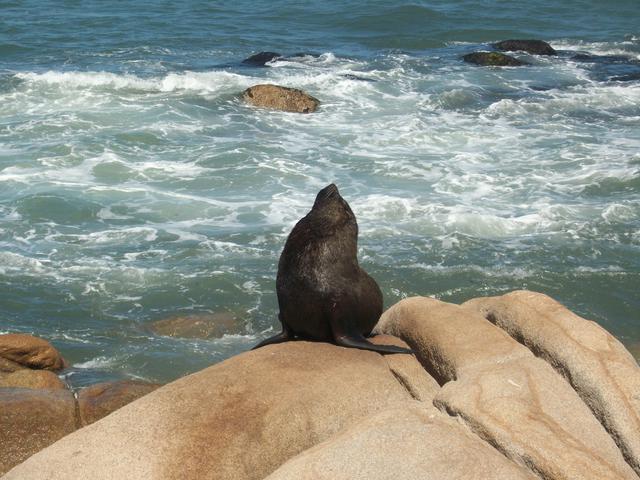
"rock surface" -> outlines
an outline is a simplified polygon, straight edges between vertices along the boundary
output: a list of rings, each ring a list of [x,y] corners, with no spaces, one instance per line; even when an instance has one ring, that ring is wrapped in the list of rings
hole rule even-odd
[[[2,480],[90,478],[94,480],[132,478],[175,479],[288,479],[293,478],[372,479],[526,479],[639,479],[635,465],[635,420],[639,413],[637,383],[640,369],[628,352],[602,328],[577,316],[543,294],[516,292],[501,297],[476,299],[459,306],[424,297],[408,298],[391,307],[381,318],[376,331],[401,337],[417,355],[390,355],[301,341],[271,345],[243,354],[162,387],[48,447],[9,472]],[[400,340],[384,336],[371,338],[375,343],[404,345]]]
[[[271,480],[296,480],[300,479],[331,480],[390,480],[455,479],[512,480],[537,478],[512,462],[490,446],[473,435],[462,426],[432,407],[417,402],[392,407],[356,424],[325,442],[302,453],[282,466],[266,479]]]
[[[638,479],[612,438],[571,386],[546,362],[534,356],[529,349],[517,342],[504,331],[491,323],[475,310],[423,297],[415,297],[399,302],[384,313],[377,327],[378,331],[400,337],[413,348],[420,361],[443,385],[433,402],[440,410],[458,418],[477,434],[519,465],[526,466],[546,479],[582,478]]]
[[[66,386],[55,373],[47,370],[41,370],[21,369],[14,372],[0,375],[0,388],[8,388],[6,387],[17,388],[46,389],[65,389]]]
[[[83,426],[93,423],[129,403],[157,389],[160,385],[140,381],[130,380],[123,380],[121,381],[100,383],[83,389],[78,392],[77,398],[79,410],[80,421]]]
[[[19,364],[29,368],[37,369],[58,370],[64,368],[65,364],[64,360],[57,350],[46,340],[25,334],[5,334],[0,336],[0,357]]]
[[[116,411],[107,417],[68,436],[11,471],[5,479],[121,479],[125,478],[184,479],[262,479],[293,456],[332,436],[346,426],[399,402],[413,401],[412,396],[390,371],[384,357],[373,352],[348,349],[324,343],[290,342],[285,344],[268,346],[235,357],[165,386]]]
[[[17,388],[0,388],[0,475],[29,457],[36,452],[48,446],[76,429],[75,402],[72,392],[65,390],[41,390]],[[47,478],[50,473],[50,468],[46,465],[40,465],[42,478]]]
[[[248,103],[255,106],[290,112],[303,113],[311,113],[316,111],[320,103],[319,100],[300,90],[276,85],[264,84],[252,86],[243,92],[243,99]]]
[[[512,39],[499,42],[492,45],[495,48],[502,51],[523,51],[531,54],[540,55],[557,55],[557,52],[546,42],[539,40],[522,40]]]
[[[640,378],[636,361],[623,345],[595,322],[586,321],[546,295],[525,291],[516,291],[500,297],[474,299],[463,304],[480,312],[488,319],[545,360],[564,376],[616,441],[627,461],[640,475]]]
[[[497,52],[473,52],[462,57],[465,62],[483,66],[521,66],[528,64],[513,57]]]
[[[234,315],[228,312],[220,312],[211,314],[197,314],[180,316],[176,316],[152,322],[147,325],[148,329],[155,334],[166,336],[188,338],[199,338],[203,339],[214,338],[220,338],[226,334],[237,334],[242,333],[238,320]]]

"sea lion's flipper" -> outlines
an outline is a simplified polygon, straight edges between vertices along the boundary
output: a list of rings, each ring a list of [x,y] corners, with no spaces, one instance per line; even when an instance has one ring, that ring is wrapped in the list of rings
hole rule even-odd
[[[287,326],[282,320],[281,313],[279,316],[283,329],[282,332],[274,336],[268,338],[264,340],[251,349],[254,350],[267,345],[281,343],[295,339],[291,331]]]
[[[292,340],[294,339],[287,330],[283,330],[282,332],[274,336],[268,338],[264,340],[252,348],[251,351],[267,345],[281,343]]]
[[[391,354],[396,353],[413,354],[413,351],[409,349],[392,345],[385,345],[373,344],[361,336],[337,335],[335,341],[337,345],[352,348],[374,351],[380,353],[386,353]]]

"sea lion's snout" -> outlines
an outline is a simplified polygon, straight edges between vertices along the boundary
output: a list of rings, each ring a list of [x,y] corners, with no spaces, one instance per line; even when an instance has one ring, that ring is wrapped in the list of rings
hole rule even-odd
[[[315,202],[315,204],[336,197],[340,197],[338,189],[336,185],[332,183],[318,192]]]

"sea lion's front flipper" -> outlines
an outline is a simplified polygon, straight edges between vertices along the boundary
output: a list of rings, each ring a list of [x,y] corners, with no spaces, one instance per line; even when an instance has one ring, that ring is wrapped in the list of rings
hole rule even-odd
[[[281,316],[280,318],[282,325],[283,331],[276,335],[268,338],[264,340],[252,348],[251,351],[267,345],[281,343],[295,339],[291,331],[282,320]]]
[[[386,353],[391,354],[396,353],[413,354],[413,351],[409,349],[392,345],[385,345],[373,344],[361,336],[351,336],[342,334],[344,335],[336,335],[335,339],[336,345],[352,348],[374,351],[380,353]]]

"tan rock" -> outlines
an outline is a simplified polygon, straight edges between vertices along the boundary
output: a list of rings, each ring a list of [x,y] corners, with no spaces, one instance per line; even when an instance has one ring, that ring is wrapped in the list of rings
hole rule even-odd
[[[632,356],[619,341],[596,323],[579,317],[551,298],[543,294],[527,291],[516,291],[499,297],[479,298],[466,302],[463,306],[475,309],[545,360],[564,376],[609,432],[635,471],[640,475],[640,369]]]
[[[531,352],[474,310],[422,297],[415,297],[399,302],[384,313],[377,328],[381,332],[398,336],[411,346],[427,370],[436,372],[443,387],[434,400],[435,406],[461,420],[478,435],[493,445],[510,459],[546,479],[608,479],[637,478],[612,439],[570,385],[545,362],[534,357]]]
[[[243,99],[248,103],[255,106],[268,108],[290,112],[305,113],[315,112],[320,104],[319,100],[298,89],[291,88],[268,84],[254,85],[243,92]]]
[[[45,370],[41,370],[21,369],[0,377],[0,388],[10,387],[17,388],[44,389],[63,389],[67,388],[64,382],[53,372]]]
[[[383,357],[390,370],[399,382],[405,387],[412,397],[419,401],[431,404],[436,394],[440,390],[440,386],[433,377],[428,374],[416,360],[414,355],[404,354],[383,355]],[[386,335],[379,335],[368,339],[371,343],[385,345],[394,345],[405,348],[409,346],[397,337]]]
[[[0,475],[42,449],[48,446],[76,429],[75,406],[75,401],[72,393],[67,390],[56,390],[12,388],[0,388]],[[40,475],[45,479],[50,473],[49,465],[42,465]]]
[[[68,436],[9,472],[4,480],[45,479],[49,480],[87,478],[94,480],[135,478],[170,479],[262,479],[292,457],[337,433],[344,428],[399,402],[413,401],[411,395],[390,371],[384,357],[374,352],[343,348],[328,344],[297,341],[268,346],[240,355],[167,385],[114,412],[110,415]]]
[[[129,403],[159,388],[162,385],[145,382],[132,380],[123,380],[121,381],[100,383],[80,390],[77,395],[80,419],[83,426],[93,423]]]
[[[211,313],[176,316],[152,322],[147,325],[148,329],[152,332],[158,335],[187,338],[199,338],[203,339],[212,338],[220,338],[226,334],[241,334],[243,330],[240,320],[230,312]]]
[[[26,334],[5,334],[0,336],[0,357],[13,362],[35,369],[58,370],[64,368],[65,364],[64,360],[57,350],[46,340]]]
[[[18,370],[26,369],[27,367],[16,362],[7,359],[0,356],[0,373],[9,373],[14,372]]]
[[[489,445],[471,433],[464,427],[432,407],[416,402],[392,407],[349,427],[330,439],[294,457],[269,476],[267,480],[296,480],[300,479],[329,480],[430,480],[478,479],[489,480],[499,479],[510,480],[537,478],[515,464]]]

